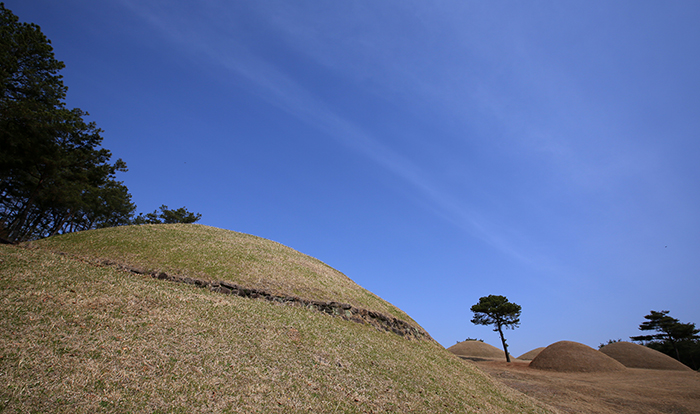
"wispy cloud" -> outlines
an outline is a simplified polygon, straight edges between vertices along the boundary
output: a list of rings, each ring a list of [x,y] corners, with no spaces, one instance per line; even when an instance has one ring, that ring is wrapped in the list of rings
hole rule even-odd
[[[486,217],[441,189],[431,176],[412,161],[378,140],[370,133],[332,109],[316,96],[278,68],[248,50],[239,40],[224,33],[209,32],[206,28],[191,30],[186,23],[170,21],[165,15],[147,10],[142,6],[124,0],[124,4],[186,53],[195,58],[205,57],[209,62],[224,68],[232,75],[231,79],[237,79],[236,83],[246,85],[250,90],[271,104],[289,113],[320,130],[328,137],[370,159],[417,190],[433,212],[469,234],[486,242],[495,248],[520,261],[529,262],[528,255],[524,254],[503,235],[497,232]]]
[[[598,79],[586,79],[566,65],[571,63],[551,51],[552,34],[527,26],[520,12],[535,13],[530,10],[512,10],[505,6],[496,14],[476,2],[447,1],[437,7],[411,2],[375,5],[369,10],[361,6],[352,8],[353,18],[347,19],[343,8],[318,16],[325,8],[278,5],[283,10],[273,17],[274,29],[283,35],[288,45],[319,63],[359,83],[367,81],[384,97],[391,95],[409,105],[401,105],[405,110],[420,112],[468,127],[475,123],[469,120],[476,118],[493,126],[496,133],[489,134],[488,139],[478,135],[462,138],[476,145],[496,144],[522,154],[518,159],[522,162],[545,163],[555,177],[585,191],[625,184],[630,175],[645,174],[652,156],[622,134],[611,113],[622,109],[607,106],[587,91],[587,85],[598,84]],[[545,6],[541,8],[556,17],[560,6]]]

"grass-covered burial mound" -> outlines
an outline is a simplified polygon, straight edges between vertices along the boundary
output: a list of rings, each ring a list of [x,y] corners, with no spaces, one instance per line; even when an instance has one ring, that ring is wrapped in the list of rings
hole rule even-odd
[[[645,346],[628,342],[615,342],[602,347],[599,351],[618,361],[628,368],[638,368],[664,370],[693,371],[691,369],[677,360],[669,356],[658,351]]]
[[[446,349],[459,357],[474,358],[505,359],[505,355],[504,351],[486,343],[476,340],[469,340],[460,342]]]
[[[599,351],[580,343],[569,341],[561,341],[550,345],[540,352],[531,362],[529,366],[538,369],[565,372],[602,372],[621,371],[627,369],[621,363]]]

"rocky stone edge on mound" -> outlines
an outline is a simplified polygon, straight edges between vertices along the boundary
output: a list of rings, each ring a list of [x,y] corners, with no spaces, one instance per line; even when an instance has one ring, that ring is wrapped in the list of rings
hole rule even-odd
[[[245,287],[225,281],[212,281],[184,276],[168,274],[162,271],[156,271],[148,272],[140,268],[126,265],[106,259],[88,259],[83,257],[71,256],[76,259],[94,265],[106,267],[112,267],[135,274],[149,276],[156,279],[179,283],[183,283],[206,289],[218,293],[254,299],[260,299],[279,304],[304,307],[308,309],[318,311],[353,322],[371,325],[380,331],[391,332],[410,340],[417,340],[436,341],[425,331],[397,318],[378,312],[355,307],[351,305],[333,301],[329,302],[310,300],[288,295],[281,296],[259,289]],[[59,255],[68,256],[66,253],[58,252]]]

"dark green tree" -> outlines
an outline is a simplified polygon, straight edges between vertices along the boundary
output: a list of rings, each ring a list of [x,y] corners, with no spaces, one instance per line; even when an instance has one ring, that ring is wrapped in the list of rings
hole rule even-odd
[[[669,311],[665,310],[660,312],[652,310],[650,314],[643,317],[648,320],[640,324],[639,329],[642,331],[656,331],[657,334],[634,336],[629,339],[642,342],[655,341],[660,341],[665,343],[673,349],[676,359],[681,361],[681,356],[679,350],[679,343],[686,341],[692,341],[699,338],[698,334],[700,330],[696,328],[694,323],[680,323],[678,319],[668,316]]]
[[[134,224],[161,224],[184,223],[195,223],[201,219],[201,214],[189,212],[185,207],[183,207],[176,209],[170,209],[165,205],[161,205],[158,209],[146,214],[140,213],[133,221]]]
[[[0,225],[4,237],[12,241],[21,241],[65,232],[112,225],[129,224],[135,208],[127,189],[121,182],[116,181],[116,171],[126,171],[126,164],[120,160],[110,164],[111,153],[101,147],[101,130],[84,120],[87,113],[79,109],[67,109],[64,102],[67,90],[59,72],[65,65],[55,58],[51,43],[36,24],[18,22],[18,18],[0,2],[0,149]]]
[[[504,328],[514,329],[519,326],[520,322],[521,306],[514,303],[509,302],[505,296],[495,295],[490,295],[479,298],[479,302],[471,307],[474,316],[471,322],[478,325],[494,325],[494,331],[499,333],[501,339],[507,362],[511,362],[505,338],[503,332]]]

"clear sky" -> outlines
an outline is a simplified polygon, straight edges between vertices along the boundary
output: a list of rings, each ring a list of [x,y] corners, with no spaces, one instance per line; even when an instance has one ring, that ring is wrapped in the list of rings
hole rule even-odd
[[[694,1],[345,1],[5,0],[5,5],[24,21],[37,23],[52,41],[57,58],[65,62],[64,81],[68,88],[68,105],[88,111],[104,133],[104,147],[126,161],[130,171],[121,175],[141,213],[152,211],[162,204],[202,213],[201,223],[272,239],[320,259],[408,313],[446,348],[470,336],[500,347],[497,334],[486,327],[472,325],[470,308],[481,296],[500,294],[523,307],[521,327],[505,334],[515,356],[563,339],[598,347],[598,343],[639,334],[638,327],[650,310],[668,310],[683,322],[700,322],[700,2]]]

